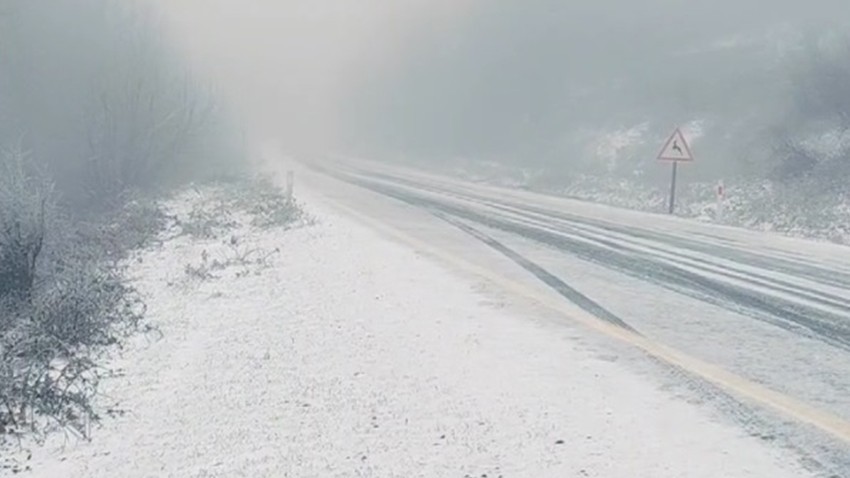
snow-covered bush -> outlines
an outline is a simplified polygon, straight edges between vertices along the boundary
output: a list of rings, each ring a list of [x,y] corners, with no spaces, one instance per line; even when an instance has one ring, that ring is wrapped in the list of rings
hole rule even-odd
[[[3,149],[0,155],[0,434],[45,431],[56,425],[79,429],[85,421],[95,417],[90,402],[96,390],[98,374],[95,357],[106,347],[116,344],[123,335],[140,329],[144,303],[125,282],[116,263],[131,248],[143,245],[160,229],[164,221],[162,213],[152,204],[133,201],[110,210],[94,222],[72,220],[60,211],[50,181],[38,172],[37,162],[19,147]]]
[[[47,208],[52,206],[49,183],[25,169],[30,165],[24,152],[17,148],[0,151],[0,298],[11,295],[21,298],[28,297],[34,285],[37,262],[44,243]]]
[[[50,283],[37,289],[31,301],[23,302],[9,297],[0,304],[0,312],[4,319],[0,326],[0,430],[18,434],[26,431],[45,432],[56,426],[82,430],[84,422],[97,418],[91,406],[99,376],[95,356],[106,346],[116,344],[126,333],[139,330],[145,305],[134,291],[123,283],[121,277],[108,267],[75,264],[61,277],[51,278]]]
[[[130,250],[150,243],[169,221],[152,198],[192,180],[236,174],[243,162],[238,137],[207,88],[196,83],[185,63],[167,46],[167,39],[145,2],[102,0],[0,0],[0,251],[0,434],[44,429],[47,422],[74,427],[94,415],[90,401],[97,388],[99,355],[108,346],[120,344],[122,335],[140,328],[144,304],[124,281],[120,264]]]
[[[204,204],[196,204],[188,214],[187,218],[179,221],[182,233],[187,235],[195,239],[214,239],[222,237],[229,231],[238,225],[231,216],[230,212],[223,203],[217,201]]]
[[[252,225],[264,229],[278,227],[289,227],[304,221],[309,221],[305,214],[303,209],[294,198],[285,196],[274,183],[266,179],[257,179],[241,187],[235,197],[235,205],[247,211],[252,217]]]
[[[294,197],[287,197],[279,187],[270,179],[263,177],[249,178],[244,177],[225,181],[220,181],[206,184],[201,191],[195,188],[195,193],[203,195],[204,201],[193,202],[190,210],[182,217],[178,218],[178,222],[184,234],[203,239],[213,239],[222,237],[238,225],[237,214],[243,213],[249,215],[251,225],[261,229],[280,227],[286,228],[303,223],[309,223],[310,219]]]

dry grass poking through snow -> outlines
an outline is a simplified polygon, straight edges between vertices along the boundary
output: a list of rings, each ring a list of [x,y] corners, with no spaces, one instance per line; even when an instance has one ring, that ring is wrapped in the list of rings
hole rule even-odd
[[[177,225],[181,234],[187,235],[195,239],[219,239],[232,230],[244,225],[243,222],[260,229],[279,228],[287,229],[296,226],[310,223],[312,219],[304,213],[298,202],[293,198],[287,198],[275,184],[265,177],[192,186],[172,200],[172,208],[177,216]]]
[[[219,279],[225,274],[231,273],[237,277],[260,273],[271,265],[274,257],[281,252],[278,248],[268,250],[250,245],[244,238],[258,231],[276,229],[284,230],[312,223],[313,219],[306,214],[295,199],[286,197],[271,181],[262,178],[247,181],[220,183],[192,188],[175,198],[172,207],[176,215],[175,233],[179,236],[187,236],[195,241],[204,241],[208,243],[197,260],[184,264],[185,276],[179,280],[179,285],[186,286],[202,281]]]
[[[262,273],[280,250],[264,250],[249,246],[246,238],[261,229],[284,229],[312,222],[295,200],[286,197],[269,181],[253,179],[191,187],[161,205],[138,198],[93,224],[73,224],[57,215],[40,212],[39,196],[30,198],[34,204],[31,224],[37,229],[44,220],[47,230],[33,291],[26,297],[2,296],[0,302],[0,456],[0,471],[25,471],[29,446],[37,446],[56,433],[89,438],[92,423],[120,408],[100,394],[100,381],[115,372],[104,366],[131,336],[145,337],[148,341],[157,337],[155,327],[145,321],[146,302],[127,279],[127,267],[141,257],[130,252],[172,239],[205,244],[204,254],[197,263],[186,264],[182,284],[188,286],[200,280],[213,280],[231,272],[238,277]],[[14,227],[17,215],[0,222]]]

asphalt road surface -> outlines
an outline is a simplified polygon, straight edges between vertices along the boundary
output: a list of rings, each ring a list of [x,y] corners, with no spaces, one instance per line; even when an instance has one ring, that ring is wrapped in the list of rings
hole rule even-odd
[[[582,317],[605,324],[602,331],[644,351],[658,368],[665,368],[687,386],[686,397],[712,405],[752,432],[785,448],[824,470],[824,476],[850,476],[850,274],[850,248],[652,214],[634,212],[515,190],[502,189],[370,162],[342,160],[309,163],[303,172],[314,185],[359,211],[430,244],[475,261],[472,242],[516,267],[490,271],[542,287],[582,313]],[[465,250],[456,244],[459,236],[467,237]],[[478,266],[490,267],[481,255]]]

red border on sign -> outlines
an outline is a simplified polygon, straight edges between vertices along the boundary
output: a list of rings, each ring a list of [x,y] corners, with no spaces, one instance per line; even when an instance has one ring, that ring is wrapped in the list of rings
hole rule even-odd
[[[666,161],[673,161],[690,162],[694,161],[694,158],[688,143],[680,128],[677,127],[658,154],[657,160]],[[664,153],[670,145],[677,137],[681,138],[687,154],[688,158],[677,158],[663,157]]]

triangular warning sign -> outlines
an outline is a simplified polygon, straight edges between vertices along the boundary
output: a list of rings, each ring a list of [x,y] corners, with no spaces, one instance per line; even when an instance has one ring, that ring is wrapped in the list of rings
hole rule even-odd
[[[677,128],[665,144],[658,157],[659,160],[674,161],[693,161],[694,159],[689,146],[684,136],[679,128]]]

